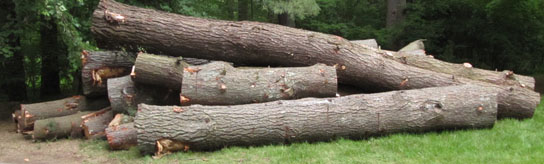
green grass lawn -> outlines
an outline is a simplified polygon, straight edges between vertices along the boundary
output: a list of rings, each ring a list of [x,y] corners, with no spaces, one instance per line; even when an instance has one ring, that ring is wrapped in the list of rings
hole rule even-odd
[[[413,134],[398,134],[389,136],[356,141],[341,139],[330,142],[310,143],[299,143],[288,145],[275,145],[256,147],[232,147],[210,152],[180,152],[155,160],[148,156],[140,156],[137,149],[109,152],[106,141],[86,141],[80,145],[85,152],[91,155],[104,155],[109,158],[116,159],[123,163],[343,163],[450,163],[544,163],[544,113],[544,105],[540,104],[533,118],[521,121],[508,119],[498,121],[492,129],[448,131],[437,133]]]

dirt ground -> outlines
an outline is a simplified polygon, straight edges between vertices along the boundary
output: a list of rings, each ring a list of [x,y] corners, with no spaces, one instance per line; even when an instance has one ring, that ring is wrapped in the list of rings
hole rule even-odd
[[[13,163],[14,164],[22,163],[27,164],[55,164],[88,163],[119,163],[103,157],[91,157],[83,153],[80,148],[80,144],[84,141],[76,139],[63,139],[52,142],[34,142],[31,140],[24,139],[22,135],[15,132],[14,124],[9,120],[0,120],[0,164],[8,163],[9,164]]]

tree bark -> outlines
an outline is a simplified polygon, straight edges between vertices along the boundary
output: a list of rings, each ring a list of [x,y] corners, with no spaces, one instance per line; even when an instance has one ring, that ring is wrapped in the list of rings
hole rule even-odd
[[[283,100],[265,103],[230,106],[206,106],[196,105],[184,107],[172,106],[154,106],[143,104],[139,105],[139,112],[135,119],[135,126],[138,131],[138,143],[141,150],[145,154],[155,152],[157,140],[167,139],[195,150],[205,150],[237,145],[258,145],[299,141],[325,141],[337,137],[353,138],[355,139],[401,132],[422,132],[435,130],[465,128],[483,128],[492,127],[496,119],[497,109],[497,93],[494,89],[470,85],[443,87],[369,94],[363,94],[334,98],[310,98],[295,100]]]
[[[376,92],[392,90],[411,89],[468,84],[476,84],[484,86],[491,86],[489,84],[445,74],[410,66],[384,57],[386,52],[352,43],[338,36],[330,35],[270,24],[244,21],[238,22],[204,19],[184,16],[148,9],[135,7],[118,3],[112,0],[102,0],[93,14],[91,29],[100,45],[109,44],[134,45],[143,46],[150,52],[161,52],[175,56],[182,54],[187,57],[229,61],[235,63],[242,63],[258,65],[306,66],[321,63],[332,65],[337,65],[338,82],[356,86],[368,92]],[[533,112],[540,100],[540,95],[530,90],[513,86],[493,86],[502,91],[499,101],[501,117],[527,118],[532,117]],[[524,93],[519,95],[514,95],[511,90]]]
[[[82,116],[91,113],[89,112],[78,112],[71,115],[64,116],[45,119],[37,120],[34,125],[34,129],[32,133],[32,138],[35,140],[41,140],[62,138],[66,137],[77,138],[82,137],[83,133],[81,125],[82,121]]]
[[[404,17],[404,10],[406,7],[406,0],[387,0],[387,12],[386,23],[386,27],[390,27],[403,21]]]
[[[307,97],[335,97],[337,90],[337,80],[335,67],[319,64],[309,67],[258,68],[235,68],[228,63],[224,62],[212,62],[212,63],[200,66],[190,66],[184,70],[180,98],[182,105],[198,104],[209,105],[232,105],[274,101],[282,99],[295,99]]]
[[[127,150],[134,146],[137,146],[137,131],[134,127],[134,123],[125,123],[127,124],[122,124],[118,126],[108,127],[106,130],[106,134],[108,143],[110,147],[110,149],[115,150]]]
[[[88,114],[84,116],[82,116],[82,121],[81,125],[83,129],[84,134],[87,139],[96,139],[105,138],[106,134],[105,135],[105,130],[108,126],[108,125],[113,118],[113,113],[110,106],[99,111]]]
[[[20,127],[22,131],[32,131],[32,129],[36,120],[44,119],[48,118],[64,116],[73,114],[79,112],[77,111],[96,110],[101,109],[109,105],[108,100],[103,98],[95,99],[87,98],[83,96],[75,96],[71,97],[58,100],[37,103],[31,104],[21,104],[21,108],[22,118],[20,121],[22,121],[22,127]]]
[[[278,24],[285,26],[291,27],[295,27],[296,25],[295,19],[290,17],[288,13],[281,13],[283,14],[278,14]]]
[[[121,51],[93,51],[91,52],[83,51],[81,56],[83,68],[81,72],[82,81],[83,85],[83,89],[84,95],[91,96],[102,96],[107,95],[107,90],[106,85],[107,83],[107,79],[127,75],[130,73],[131,69],[134,64],[136,56],[136,53],[125,52]]]
[[[179,92],[172,89],[156,86],[151,86],[142,84],[138,84],[134,83],[130,76],[126,76],[122,77],[114,78],[108,80],[108,96],[114,113],[122,113],[134,116],[137,111],[137,104],[143,103],[157,105],[179,105]]]

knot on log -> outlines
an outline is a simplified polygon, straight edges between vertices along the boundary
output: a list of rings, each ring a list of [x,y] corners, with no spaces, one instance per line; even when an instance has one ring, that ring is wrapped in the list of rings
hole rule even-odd
[[[124,23],[125,21],[125,17],[120,14],[115,13],[111,12],[110,12],[107,10],[105,10],[104,13],[104,18],[108,23],[113,24],[119,25],[120,23]]]

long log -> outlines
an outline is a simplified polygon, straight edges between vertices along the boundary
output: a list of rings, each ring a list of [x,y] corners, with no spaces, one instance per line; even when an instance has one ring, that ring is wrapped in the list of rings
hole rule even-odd
[[[108,82],[108,96],[114,113],[122,113],[134,116],[137,111],[137,104],[143,103],[157,105],[179,105],[179,92],[174,90],[158,86],[152,86],[141,84],[134,83],[131,77],[127,75],[127,76],[109,79]]]
[[[453,75],[457,77],[462,77],[470,79],[475,80],[486,82],[498,85],[504,85],[524,87],[534,90],[535,84],[535,80],[533,77],[516,74],[513,73],[513,71],[506,70],[501,72],[481,69],[472,67],[472,66],[464,64],[459,64],[451,63],[439,60],[430,55],[425,55],[424,50],[422,55],[414,55],[412,51],[406,52],[402,51],[396,52],[384,50],[379,50],[384,52],[381,54],[389,54],[385,56],[390,58],[402,63],[412,66],[424,69],[448,74]],[[369,46],[364,43],[357,41],[350,41],[353,43],[365,45]]]
[[[265,103],[230,106],[208,106],[194,105],[185,107],[173,106],[155,106],[143,104],[139,105],[139,111],[135,119],[135,126],[138,131],[138,143],[141,150],[144,154],[157,152],[157,143],[166,142],[181,144],[184,149],[204,150],[213,149],[234,145],[257,145],[298,141],[325,141],[336,137],[355,138],[355,139],[400,132],[422,132],[434,130],[466,128],[483,128],[492,127],[496,119],[497,109],[497,91],[493,89],[469,85],[456,86],[420,89],[416,90],[396,91],[373,94],[362,94],[333,98],[309,98],[294,100],[283,100]],[[163,145],[162,149],[169,150]]]
[[[134,123],[125,123],[127,124],[122,124],[118,126],[108,127],[106,130],[106,134],[108,143],[110,147],[110,149],[115,150],[126,150],[134,146],[137,146],[137,131],[134,127]]]
[[[129,74],[134,63],[136,57],[136,53],[119,51],[90,51],[92,52],[83,51],[81,58],[83,67],[81,73],[82,71],[82,77],[83,91],[84,95],[89,96],[102,96],[107,94],[106,91],[107,91],[106,86],[107,79],[127,75]]]
[[[531,118],[540,99],[540,95],[534,91],[516,86],[499,86],[437,72],[411,66],[385,57],[388,53],[373,48],[352,43],[342,37],[266,23],[244,21],[238,22],[205,19],[185,16],[149,9],[140,8],[119,3],[112,0],[101,0],[93,15],[91,30],[98,41],[99,46],[110,45],[123,45],[128,48],[140,46],[145,47],[148,52],[154,52],[177,56],[229,61],[234,63],[268,65],[297,66],[306,66],[321,63],[329,65],[336,65],[339,83],[349,84],[371,92],[446,86],[465,84],[476,84],[484,86],[492,86],[502,91],[499,98],[500,117]],[[512,90],[523,93],[518,95],[513,94]]]
[[[83,133],[81,125],[82,121],[82,116],[91,113],[89,112],[79,112],[74,114],[65,116],[51,118],[38,120],[35,122],[32,134],[32,138],[35,140],[39,140],[54,139],[62,138],[66,137],[77,138],[83,137]]]
[[[213,62],[199,66],[191,66],[184,69],[180,97],[182,105],[198,104],[209,105],[232,105],[274,101],[282,99],[295,99],[307,97],[334,97],[337,92],[337,79],[335,67],[319,64],[308,67],[259,68],[235,68],[228,63],[224,62]]]
[[[105,130],[108,126],[108,124],[112,121],[113,117],[113,113],[110,106],[101,110],[82,116],[82,121],[81,125],[83,129],[84,135],[87,139],[100,139],[106,137]]]
[[[101,109],[109,105],[109,101],[104,98],[88,98],[84,96],[74,96],[58,100],[29,104],[21,104],[21,109],[22,117],[20,121],[22,121],[20,129],[23,131],[30,131],[34,128],[34,123],[36,120],[69,115],[76,113],[79,111],[94,110]]]

